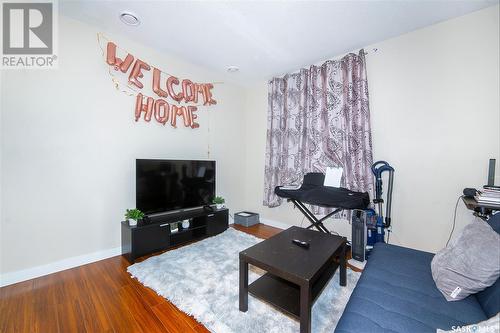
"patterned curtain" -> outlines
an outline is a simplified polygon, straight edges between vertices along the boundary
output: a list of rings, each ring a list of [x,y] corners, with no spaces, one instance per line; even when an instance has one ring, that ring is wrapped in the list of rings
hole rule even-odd
[[[351,190],[367,192],[373,197],[373,177],[370,168],[373,162],[372,153],[368,90],[364,52],[362,49],[358,54],[349,54],[339,60],[330,60],[319,66],[312,66],[297,73],[286,75],[282,78],[273,78],[268,85],[268,121],[264,197],[263,204],[270,207],[279,206],[283,200],[274,194],[274,187],[286,184],[300,184],[305,173],[310,172],[325,172],[327,167],[332,166],[343,167],[341,186]],[[315,213],[325,213],[327,211],[313,207]]]

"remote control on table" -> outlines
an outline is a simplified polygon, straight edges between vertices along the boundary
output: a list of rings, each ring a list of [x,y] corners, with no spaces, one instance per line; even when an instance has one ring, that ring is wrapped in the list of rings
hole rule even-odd
[[[299,239],[293,239],[292,242],[293,243],[301,247],[308,249],[310,245],[308,242],[297,240]]]

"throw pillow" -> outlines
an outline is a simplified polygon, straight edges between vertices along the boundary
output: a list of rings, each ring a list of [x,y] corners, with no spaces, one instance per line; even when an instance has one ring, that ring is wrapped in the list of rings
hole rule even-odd
[[[478,218],[471,223],[465,226],[460,236],[449,244],[449,246],[439,251],[434,257],[431,263],[432,275],[437,287],[444,296],[447,301],[456,301],[478,292],[492,285],[498,278],[500,274],[500,253],[499,249],[500,237],[488,224]]]

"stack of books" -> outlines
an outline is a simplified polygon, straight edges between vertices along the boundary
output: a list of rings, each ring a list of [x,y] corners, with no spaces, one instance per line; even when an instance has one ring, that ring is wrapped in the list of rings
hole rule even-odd
[[[478,190],[477,194],[475,197],[475,199],[478,203],[486,205],[500,206],[500,187],[487,186],[486,185],[484,189]]]

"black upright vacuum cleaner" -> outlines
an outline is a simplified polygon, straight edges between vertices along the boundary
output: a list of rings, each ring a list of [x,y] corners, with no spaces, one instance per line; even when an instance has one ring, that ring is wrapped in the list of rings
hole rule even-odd
[[[376,209],[354,209],[351,221],[352,229],[352,258],[362,262],[368,258],[375,243],[380,242],[385,242],[385,232],[391,225],[391,213],[392,197],[394,174],[394,168],[384,161],[378,161],[373,164],[371,168],[375,178],[375,196],[373,200]],[[382,174],[388,172],[388,185],[387,189],[385,217],[383,207],[384,202],[383,195],[383,185]]]
[[[375,178],[375,198],[372,200],[376,207],[376,229],[375,242],[385,242],[385,230],[391,226],[391,216],[392,194],[393,190],[394,168],[389,165],[386,161],[378,161],[373,164],[371,168]],[[388,183],[386,203],[385,220],[384,219],[383,202],[384,204],[383,193],[383,188],[382,175],[384,172],[388,172]]]

